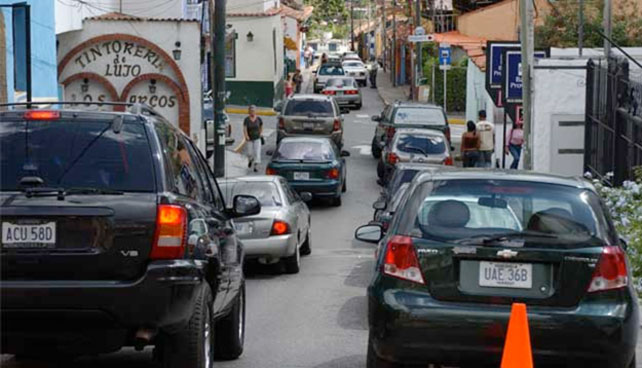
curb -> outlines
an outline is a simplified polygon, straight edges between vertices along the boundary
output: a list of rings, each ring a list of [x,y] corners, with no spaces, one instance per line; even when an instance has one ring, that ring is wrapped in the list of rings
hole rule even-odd
[[[229,107],[225,109],[225,111],[230,114],[247,114],[247,108],[235,107]],[[277,112],[272,109],[259,109],[257,108],[256,114],[260,116],[276,116]]]
[[[465,119],[457,118],[448,118],[448,123],[452,125],[466,125],[466,121]]]

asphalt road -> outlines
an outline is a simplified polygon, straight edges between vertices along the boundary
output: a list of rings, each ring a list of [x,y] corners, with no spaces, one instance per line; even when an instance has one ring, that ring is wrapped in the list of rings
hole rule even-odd
[[[381,112],[382,104],[375,89],[363,88],[364,106],[361,111],[353,111],[345,117],[345,148],[352,153],[347,159],[348,169],[348,190],[344,197],[342,207],[336,208],[320,203],[312,203],[312,254],[302,259],[301,273],[294,275],[282,275],[278,266],[254,266],[247,269],[247,319],[245,351],[237,361],[217,362],[216,367],[225,368],[364,368],[366,363],[367,323],[366,287],[372,275],[373,265],[373,246],[353,240],[355,227],[368,222],[372,215],[371,206],[380,189],[376,184],[376,162],[370,155],[369,145],[375,125],[368,116]],[[40,362],[17,362],[10,356],[0,356],[0,366],[10,368],[26,367],[33,368],[47,367],[84,368],[120,367],[152,368],[151,349],[140,352],[126,349],[118,353],[84,358],[62,365]],[[277,122],[274,117],[263,117],[267,134],[273,131]],[[235,135],[240,135],[241,116],[231,116]],[[273,134],[267,137],[268,143],[263,152],[273,149],[275,138]],[[642,357],[642,347],[637,350]]]

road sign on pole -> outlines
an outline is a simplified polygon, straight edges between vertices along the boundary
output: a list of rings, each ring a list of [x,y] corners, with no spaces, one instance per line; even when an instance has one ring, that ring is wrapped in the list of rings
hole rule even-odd
[[[426,35],[413,34],[415,35],[409,35],[408,38],[408,42],[414,43],[421,42],[433,42],[434,40],[434,35],[430,34]]]
[[[447,111],[447,72],[451,65],[451,49],[449,44],[441,43],[439,46],[439,59],[440,69],[443,70],[444,75],[443,102],[444,111]]]
[[[509,103],[522,103],[522,91],[523,87],[522,70],[522,57],[520,49],[510,49],[504,52],[503,63],[503,72],[502,95],[504,104]],[[543,50],[539,50],[534,52],[534,58],[538,59],[548,57],[548,52]]]

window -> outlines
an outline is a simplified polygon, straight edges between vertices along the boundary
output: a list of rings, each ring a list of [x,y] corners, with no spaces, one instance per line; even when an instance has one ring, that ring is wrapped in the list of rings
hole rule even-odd
[[[306,141],[299,141],[297,142],[282,142],[274,154],[274,160],[295,160],[318,161],[331,161],[334,157],[331,146],[329,144]]]
[[[226,40],[225,49],[225,74],[226,78],[236,78],[236,38],[230,38]]]
[[[328,65],[326,64],[320,68],[319,75],[334,75],[338,76],[345,75],[345,73],[342,67],[338,65]]]
[[[284,115],[289,116],[297,115],[300,116],[307,116],[311,114],[317,116],[333,116],[334,114],[333,107],[330,101],[301,100],[290,100],[286,106]]]
[[[395,124],[415,124],[438,125],[447,125],[442,109],[434,108],[401,107],[396,110],[394,121]]]
[[[409,134],[399,136],[396,142],[396,149],[402,152],[415,154],[419,153],[424,154],[442,154],[447,152],[446,145],[443,137],[434,135],[419,135]]]
[[[230,181],[228,182],[221,183],[221,190],[225,198],[225,201],[231,208],[233,199],[237,195],[250,195],[256,197],[259,201],[262,207],[278,207],[282,206],[282,200],[278,190],[275,184],[271,182],[252,182]]]
[[[18,190],[21,178],[28,176],[37,176],[44,181],[43,186],[69,188],[78,187],[115,190],[129,192],[151,192],[155,190],[155,181],[151,151],[146,131],[142,124],[126,118],[120,133],[113,133],[112,120],[34,121],[10,121],[0,122],[0,190]]]

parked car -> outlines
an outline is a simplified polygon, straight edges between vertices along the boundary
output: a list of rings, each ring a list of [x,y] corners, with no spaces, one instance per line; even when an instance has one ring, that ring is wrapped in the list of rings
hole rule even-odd
[[[389,202],[390,203],[382,202],[377,202],[372,206],[375,210],[374,222],[381,225],[381,227],[384,233],[388,230],[390,224],[395,214],[397,209],[409,187],[410,183],[403,183],[399,188],[393,195]],[[384,204],[385,206],[381,205]]]
[[[351,77],[341,77],[339,78],[332,78],[328,80],[325,87],[322,92],[322,94],[333,97],[340,106],[353,106],[357,109],[361,109],[362,105],[362,95],[356,80]]]
[[[358,60],[352,60],[348,59],[348,60],[343,61],[342,66],[345,72],[345,74],[356,79],[360,86],[367,86],[368,71],[365,65],[362,61]]]
[[[294,191],[283,177],[277,176],[251,176],[223,180],[220,184],[222,192],[228,206],[232,204],[233,198],[237,195],[251,195],[257,197],[261,205],[261,212],[255,215],[234,220],[234,226],[239,237],[243,241],[246,259],[258,259],[265,263],[274,263],[282,261],[287,273],[294,274],[300,272],[300,255],[309,255],[311,251],[311,214],[305,202],[312,199],[312,194],[305,192],[299,194]]]
[[[243,248],[232,226],[231,220],[260,213],[260,204],[255,197],[240,195],[234,198],[231,209],[225,209],[216,180],[203,156],[190,138],[152,110],[139,106],[131,106],[131,112],[103,112],[62,109],[58,110],[19,109],[0,112],[0,220],[2,224],[0,301],[2,312],[2,353],[41,357],[111,352],[126,346],[155,346],[158,358],[168,367],[205,367],[212,364],[214,356],[227,359],[239,357],[243,350],[245,319],[245,287],[243,273]]]
[[[315,197],[329,199],[334,206],[342,206],[341,194],[347,191],[347,168],[345,158],[349,152],[341,151],[332,140],[326,138],[298,137],[296,138],[284,138],[280,143],[267,166],[266,175],[282,175],[289,183],[293,189],[300,193],[309,192]]]
[[[500,171],[470,171],[434,168],[417,176],[411,184],[385,236],[380,226],[371,224],[358,229],[355,236],[360,240],[378,243],[376,273],[368,288],[369,337],[367,367],[438,364],[450,365],[499,366],[512,303],[519,302],[528,304],[530,334],[535,367],[554,364],[566,367],[635,367],[635,355],[639,325],[639,309],[625,250],[626,244],[620,240],[602,202],[592,185],[582,179],[566,178],[543,174]]]
[[[353,51],[345,51],[341,56],[342,60],[349,59],[356,59],[360,60],[360,59],[357,53]]]
[[[343,123],[344,119],[342,113],[350,112],[348,107],[341,108],[335,99],[330,96],[320,95],[302,95],[293,96],[286,101],[283,106],[276,106],[279,112],[277,130],[277,145],[283,138],[294,136],[317,136],[326,137],[332,139],[338,147],[342,147],[343,143]]]
[[[330,61],[319,66],[318,70],[315,72],[315,76],[313,85],[313,89],[314,93],[319,93],[324,88],[326,83],[329,78],[336,77],[345,76],[345,72],[343,68],[339,62],[330,62]]]
[[[424,129],[397,129],[394,136],[385,146],[377,168],[377,173],[379,177],[384,179],[385,182],[398,163],[406,162],[437,165],[453,165],[453,160],[451,153],[450,145],[447,139],[441,131]]]
[[[395,167],[381,192],[379,197],[373,205],[375,212],[373,218],[375,220],[381,210],[377,210],[377,208],[383,209],[387,208],[392,198],[400,189],[403,184],[411,182],[420,171],[430,168],[426,164],[407,163],[398,163]]]
[[[451,142],[450,129],[445,113],[442,107],[436,105],[430,104],[407,102],[396,102],[385,107],[381,115],[372,116],[373,121],[378,122],[372,142],[372,155],[376,158],[380,158],[382,149],[386,145],[387,141],[393,137],[396,129],[401,128],[409,128],[430,129],[439,130],[444,133],[449,142]]]

